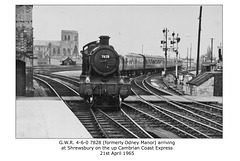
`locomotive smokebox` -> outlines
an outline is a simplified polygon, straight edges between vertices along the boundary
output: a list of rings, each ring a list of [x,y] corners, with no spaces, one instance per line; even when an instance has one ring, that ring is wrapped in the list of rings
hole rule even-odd
[[[108,36],[101,36],[99,37],[100,39],[100,45],[109,45],[109,41],[110,37]]]

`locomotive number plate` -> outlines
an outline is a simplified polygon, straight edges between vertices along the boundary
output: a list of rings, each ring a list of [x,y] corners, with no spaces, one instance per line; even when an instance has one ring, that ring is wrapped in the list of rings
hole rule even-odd
[[[109,59],[110,57],[110,55],[102,55],[101,58],[104,59]]]

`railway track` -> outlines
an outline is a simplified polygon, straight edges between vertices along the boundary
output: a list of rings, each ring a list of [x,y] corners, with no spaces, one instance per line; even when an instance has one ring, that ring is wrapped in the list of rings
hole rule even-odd
[[[152,75],[152,76],[147,78],[147,81],[151,83],[152,84],[156,84],[154,85],[158,87],[158,89],[163,89],[160,91],[164,91],[168,92],[169,95],[179,95],[181,96],[185,94],[181,91],[175,88],[170,85],[164,80],[163,76],[160,76],[160,77],[155,74],[156,75]]]
[[[51,76],[39,75],[34,75],[34,78],[42,82],[43,82],[51,88],[49,89],[52,89],[56,95],[60,98],[64,96],[79,96],[78,92],[77,92],[71,88],[66,84],[62,82],[58,79],[54,78],[49,77]]]
[[[222,115],[222,107],[218,105],[214,105],[213,103],[208,104],[206,103],[202,103],[186,97],[184,96],[175,95],[173,96],[177,97],[181,99],[184,99],[189,101],[189,104],[188,102],[184,102],[180,103],[180,102],[178,103],[182,105],[183,107],[185,104],[190,106],[194,108],[200,112],[200,111],[207,115],[210,113],[211,117],[221,117]],[[151,90],[156,96],[156,94],[159,95],[161,94],[161,89],[157,88],[150,83],[149,78],[147,78],[142,83],[146,85],[144,86],[147,86],[153,90]],[[161,97],[167,100],[171,101],[172,100],[163,96]],[[147,89],[145,88],[144,88],[145,90]],[[206,113],[203,112],[206,111]],[[214,115],[211,115],[212,114]],[[215,116],[216,115],[218,116]]]
[[[110,111],[105,111],[105,115],[112,119],[113,120],[118,124],[122,126],[130,131],[132,131],[132,132],[136,138],[154,138],[148,133],[140,126],[129,116],[122,110],[118,110],[120,111],[108,112]]]
[[[88,104],[84,103],[80,101],[65,101],[66,104],[80,121],[94,138],[154,138],[143,129],[135,122],[122,110],[118,111],[103,111],[99,109],[91,109]],[[66,78],[61,78],[57,76],[45,75],[35,75],[34,78],[45,83],[55,92],[57,96],[61,98],[65,96],[78,96],[77,92],[66,84],[66,82],[70,82],[73,80]]]
[[[187,99],[192,102],[194,102],[191,104],[194,104],[198,106],[202,106],[204,108],[213,108],[213,111],[215,106],[217,110],[219,108],[221,111],[222,105],[217,104],[213,102],[207,103],[202,103],[198,101],[196,101],[192,99],[185,97],[183,92],[178,90],[178,89],[175,88],[168,84],[166,80],[162,77],[157,77],[156,79],[156,75],[152,75],[152,76],[147,78],[146,81],[151,84],[156,84],[155,86],[153,85],[155,89],[156,87],[158,91],[159,90],[166,90],[170,94],[176,96],[182,96],[182,98]]]
[[[143,82],[146,77],[145,75],[142,76],[140,76],[134,79],[134,81],[133,79],[131,83],[134,95],[137,95],[134,93],[137,93],[139,95],[154,95],[145,89],[147,88],[145,88]],[[166,91],[163,90],[159,93],[162,95],[170,95],[172,94]]]
[[[188,129],[191,129],[191,134],[197,137],[204,138],[222,138],[222,117],[221,113],[217,113],[212,112],[213,108],[215,111],[215,107],[208,106],[210,110],[202,110],[199,104],[195,107],[171,100],[169,100],[162,96],[162,92],[161,88],[160,90],[150,84],[150,83],[146,80],[150,78],[146,78],[142,80],[142,86],[138,85],[141,89],[152,94],[156,96],[161,100],[162,100],[161,103],[153,103],[155,104],[150,103],[145,100],[140,96],[139,95],[139,99],[142,103],[147,105],[145,108],[145,112],[154,110],[156,112],[149,114],[154,116],[154,113],[158,113],[156,111],[160,112],[161,113],[157,115],[166,115],[170,118],[173,120],[168,122],[172,122],[174,127],[175,126],[180,127],[189,126]],[[135,106],[141,108],[145,106],[140,104],[139,104]],[[181,130],[188,130],[185,128]],[[180,122],[182,123],[176,122],[177,121],[182,121]],[[137,95],[136,91],[134,93]],[[184,126],[180,124],[184,124]]]
[[[68,104],[73,112],[89,132],[94,138],[152,138],[152,136],[145,131],[138,125],[126,114],[122,110],[118,111],[104,111],[97,109],[92,109],[87,105],[79,104],[72,102]]]
[[[174,101],[161,96],[162,95],[159,95],[158,89],[153,87],[152,85],[145,81],[144,84],[145,87],[153,94],[163,100],[168,104],[167,108],[171,109],[175,111],[175,109],[178,113],[182,113],[181,112],[185,115],[187,114],[188,115],[192,118],[200,122],[204,122],[204,123],[222,130],[222,114],[220,113],[215,113],[213,112],[220,110],[213,107],[204,105],[204,110],[201,109],[203,108],[201,102],[200,104],[195,102],[194,105],[196,106],[192,106],[184,104],[180,102]],[[165,107],[167,106],[163,106],[161,107]]]
[[[132,91],[132,95],[135,95],[134,91],[135,92],[139,94],[140,95],[152,95],[152,94],[145,90],[144,89],[144,88],[141,82],[142,82],[145,77],[146,76],[140,76],[138,77],[133,80],[132,80],[131,84],[131,88],[132,88],[134,92],[133,93]]]
[[[206,117],[206,118],[215,122],[217,122],[217,123],[222,125],[223,120],[222,117],[222,110],[217,109],[212,107],[206,106],[205,105],[201,106],[199,104],[191,103],[187,103],[175,102],[176,104],[181,106],[182,107],[187,110],[195,113],[201,116]]]
[[[153,103],[148,102],[139,96],[140,102],[133,104],[122,103],[122,110],[118,111],[103,111],[89,108],[89,106],[79,101],[65,101],[69,107],[94,138],[147,138],[160,137],[164,138],[168,137],[173,138],[222,138],[221,112],[213,112],[216,107],[203,104],[206,109],[194,104],[185,104],[164,98],[162,91],[158,92],[158,90],[151,85],[144,76],[141,76],[139,80],[133,80],[132,92],[137,95],[136,91],[136,88],[138,93],[146,95],[155,95],[164,101],[152,104]],[[72,83],[75,81],[68,78],[54,76],[51,79],[50,76],[38,76],[38,79],[44,79],[60,97],[65,96],[78,96],[78,94],[72,87],[77,86],[78,82]],[[170,93],[163,93],[166,95]]]
[[[149,133],[156,136],[160,138],[196,138],[195,136],[179,128],[174,125],[170,124],[169,121],[165,121],[155,116],[154,116],[150,113],[132,106],[130,104],[124,103],[123,102],[122,108],[128,115],[144,129]]]
[[[71,77],[63,76],[64,75],[50,74],[43,74],[45,75],[41,74],[38,74],[38,76],[47,77],[49,77],[53,79],[53,78],[58,80],[58,81],[63,83],[67,85],[77,91],[79,90],[79,79]]]
[[[107,135],[100,125],[95,117],[94,113],[90,107],[85,103],[83,103],[79,101],[66,101],[68,106],[74,114],[84,126],[92,136],[94,138],[107,138]]]

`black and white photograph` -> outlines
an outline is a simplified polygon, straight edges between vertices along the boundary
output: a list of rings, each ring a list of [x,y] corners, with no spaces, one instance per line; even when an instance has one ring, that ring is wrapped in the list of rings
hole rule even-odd
[[[222,18],[223,5],[119,5],[91,5],[87,6],[75,5],[16,5],[16,138],[166,138],[223,138],[222,71],[223,67]]]
[[[238,35],[239,27],[237,23],[238,13],[237,4],[213,1],[183,2],[133,2],[100,3],[91,1],[71,3],[58,1],[52,2],[32,3],[28,0],[24,2],[6,3],[1,11],[2,21],[1,29],[2,33],[2,58],[1,65],[2,73],[1,86],[2,110],[1,125],[3,129],[1,135],[2,140],[1,151],[5,160],[77,160],[148,160],[146,159],[195,161],[210,160],[225,160],[234,157],[237,161],[237,150],[239,145],[237,124],[239,120],[238,97],[238,79],[237,72],[239,61],[238,54]]]

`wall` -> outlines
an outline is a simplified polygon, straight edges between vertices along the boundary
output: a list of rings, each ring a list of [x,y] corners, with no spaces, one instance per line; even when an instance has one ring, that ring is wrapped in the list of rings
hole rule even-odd
[[[22,96],[26,95],[26,89],[25,91],[26,85],[26,75],[25,62],[20,60],[16,60],[16,96]]]
[[[214,82],[214,77],[211,78],[207,81],[199,86],[192,85],[188,85],[186,90],[187,90],[186,94],[189,94],[193,96],[213,96]]]
[[[219,74],[215,76],[214,83],[214,96],[223,96],[222,91],[223,93],[223,87],[222,89],[223,84],[222,79],[222,73],[219,73]]]
[[[18,89],[20,89],[24,90],[23,92],[19,92],[23,95],[28,96],[33,96],[34,92],[33,83],[33,38],[32,17],[32,12],[33,6],[31,5],[16,5],[16,58],[17,60],[25,62],[25,73],[22,72],[22,69],[18,70],[18,63],[16,66],[16,76],[19,77],[25,77],[25,89],[22,88],[17,86],[23,84],[19,82],[16,83],[16,87],[19,95],[19,93]]]

